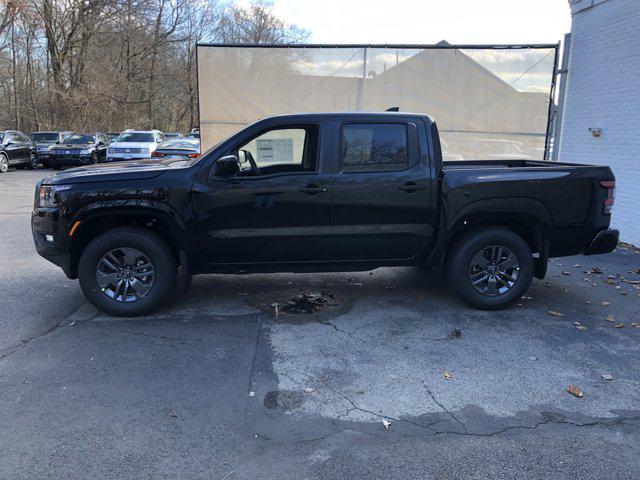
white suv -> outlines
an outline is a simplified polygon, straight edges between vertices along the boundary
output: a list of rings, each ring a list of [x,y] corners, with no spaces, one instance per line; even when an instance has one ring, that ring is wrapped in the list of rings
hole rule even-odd
[[[139,131],[130,129],[123,131],[114,142],[110,143],[107,152],[107,161],[112,161],[138,159],[146,159],[151,158],[152,154],[156,149],[159,143],[165,140],[163,133],[157,130],[143,131]]]

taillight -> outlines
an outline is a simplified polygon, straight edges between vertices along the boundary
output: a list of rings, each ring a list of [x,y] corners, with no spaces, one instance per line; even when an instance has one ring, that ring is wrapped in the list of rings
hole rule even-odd
[[[156,157],[164,157],[165,155],[164,153],[156,151],[153,151],[151,155],[151,156]]]
[[[190,158],[197,158],[201,155],[198,153],[191,153],[187,155],[189,159]]]
[[[603,202],[603,213],[606,214],[611,214],[611,213],[615,198],[615,180],[609,180],[605,181],[600,181],[600,186],[606,189],[607,195]]]

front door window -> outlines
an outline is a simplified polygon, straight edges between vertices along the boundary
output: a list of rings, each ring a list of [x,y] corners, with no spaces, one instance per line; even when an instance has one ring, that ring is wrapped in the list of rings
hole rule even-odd
[[[269,175],[279,173],[291,173],[314,172],[316,168],[317,130],[314,126],[304,128],[287,128],[270,130],[261,134],[238,148],[237,154],[241,169],[240,176]]]

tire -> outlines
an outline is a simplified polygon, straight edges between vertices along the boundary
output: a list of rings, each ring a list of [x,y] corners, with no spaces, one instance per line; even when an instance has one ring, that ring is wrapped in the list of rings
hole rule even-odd
[[[88,300],[98,309],[112,316],[137,316],[147,314],[158,308],[172,293],[176,275],[176,262],[173,252],[161,238],[149,230],[132,227],[125,227],[111,230],[99,236],[89,243],[81,255],[78,267],[78,275],[82,291]],[[152,277],[142,277],[143,273],[136,273],[136,262],[127,262],[128,257],[137,260],[137,264],[142,265],[150,262],[153,273]],[[125,283],[125,278],[131,279],[133,283]],[[119,254],[123,252],[131,254],[127,257]],[[113,284],[105,285],[112,278]],[[125,268],[110,268],[125,265]],[[117,274],[126,277],[120,280]],[[119,262],[112,261],[114,255]]]
[[[30,160],[28,164],[26,164],[25,168],[31,170],[37,169],[39,163],[37,155],[35,153],[31,153],[30,156]]]
[[[91,162],[92,164],[96,164],[99,163],[99,159],[97,154],[94,151],[91,155]]]
[[[0,154],[0,173],[5,173],[7,172],[9,168],[9,164],[7,156],[3,154]]]
[[[518,300],[528,289],[533,278],[534,264],[531,251],[527,243],[518,235],[508,229],[493,228],[471,232],[459,240],[453,248],[448,265],[449,282],[462,299],[472,306],[480,309],[493,310],[504,308]]]

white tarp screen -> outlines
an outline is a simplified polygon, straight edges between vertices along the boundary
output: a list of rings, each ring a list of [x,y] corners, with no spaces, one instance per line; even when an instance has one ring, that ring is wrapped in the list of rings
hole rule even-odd
[[[474,159],[543,158],[555,54],[555,48],[495,48],[467,49],[437,48],[423,49],[356,47],[321,48],[315,47],[237,47],[200,45],[198,49],[198,71],[201,137],[203,151],[261,118],[280,114],[341,111],[383,111],[396,105],[401,111],[427,113],[434,117],[439,126],[445,159]]]

